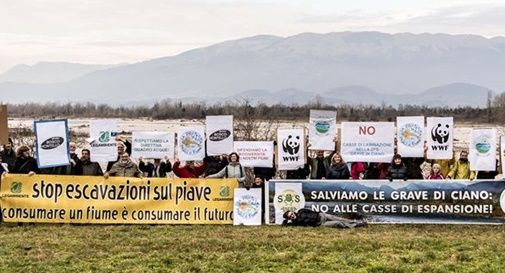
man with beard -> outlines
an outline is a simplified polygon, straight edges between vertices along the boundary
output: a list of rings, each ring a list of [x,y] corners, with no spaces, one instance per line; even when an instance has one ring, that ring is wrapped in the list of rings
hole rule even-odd
[[[102,168],[100,166],[97,162],[91,162],[90,159],[90,150],[86,149],[83,149],[81,153],[81,158],[80,160],[82,168],[82,175],[89,176],[102,176],[103,174]]]
[[[470,165],[468,159],[468,153],[466,150],[462,150],[460,154],[459,160],[455,162],[454,166],[452,168],[447,177],[449,179],[468,179],[473,180],[475,177],[475,172],[471,171],[470,169]]]
[[[131,161],[130,157],[128,153],[125,152],[120,155],[120,159],[118,162],[114,163],[110,170],[104,174],[104,177],[107,178],[110,176],[127,177],[137,177],[142,178],[142,173],[139,168],[138,165]]]

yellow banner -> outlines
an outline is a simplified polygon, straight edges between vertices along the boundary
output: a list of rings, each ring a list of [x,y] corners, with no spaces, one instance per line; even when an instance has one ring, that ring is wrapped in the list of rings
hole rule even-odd
[[[205,179],[129,178],[111,177],[107,179],[100,177],[78,176],[36,175],[32,176],[13,174],[2,175],[0,192],[2,216],[5,222],[74,223],[119,224],[233,224],[233,197],[234,189],[238,187],[237,179]]]

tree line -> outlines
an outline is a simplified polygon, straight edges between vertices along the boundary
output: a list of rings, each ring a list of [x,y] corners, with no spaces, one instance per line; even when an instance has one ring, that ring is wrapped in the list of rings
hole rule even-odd
[[[400,105],[396,107],[384,103],[380,105],[341,105],[335,106],[325,104],[321,101],[311,102],[304,105],[284,105],[280,104],[268,105],[263,103],[253,104],[247,100],[237,101],[233,103],[221,103],[209,105],[204,103],[185,103],[181,101],[165,100],[158,102],[151,106],[114,106],[105,104],[83,103],[32,103],[8,104],[9,117],[20,118],[55,118],[59,117],[76,118],[145,118],[157,120],[168,119],[203,119],[207,115],[231,115],[240,120],[303,120],[308,119],[310,109],[336,110],[338,120],[355,121],[394,121],[397,116],[421,115],[426,116],[453,116],[458,122],[473,122],[505,124],[505,92],[493,98],[488,100],[487,108],[480,108],[467,106],[461,107],[434,107],[414,105]]]

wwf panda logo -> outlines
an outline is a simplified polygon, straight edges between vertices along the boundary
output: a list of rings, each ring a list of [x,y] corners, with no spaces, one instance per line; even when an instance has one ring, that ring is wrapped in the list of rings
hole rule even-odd
[[[291,154],[289,155],[293,155],[297,154],[300,148],[300,136],[292,137],[294,136],[290,135],[282,141],[282,145],[284,152]]]
[[[432,128],[431,137],[432,135],[432,140],[437,142],[440,144],[444,144],[448,142],[450,133],[450,131],[449,129],[450,127],[447,123],[444,127],[443,125],[439,123],[437,126]]]

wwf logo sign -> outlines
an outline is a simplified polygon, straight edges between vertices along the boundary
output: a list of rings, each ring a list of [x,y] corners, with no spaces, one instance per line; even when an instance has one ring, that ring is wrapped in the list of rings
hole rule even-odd
[[[296,136],[294,137],[291,135],[290,135],[282,141],[282,143],[283,151],[291,155],[295,155],[298,154],[300,147],[301,142],[300,140],[300,136]]]
[[[431,136],[433,141],[437,142],[440,144],[445,144],[449,141],[450,131],[450,125],[448,124],[444,124],[438,123],[437,126],[433,127],[431,131]]]

